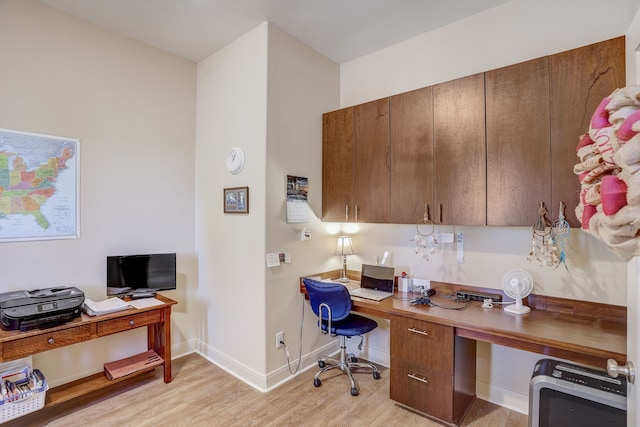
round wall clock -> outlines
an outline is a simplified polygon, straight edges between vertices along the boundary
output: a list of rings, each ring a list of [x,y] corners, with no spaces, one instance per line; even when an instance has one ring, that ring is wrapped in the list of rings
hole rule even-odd
[[[240,173],[244,166],[245,161],[244,154],[243,150],[239,147],[235,147],[230,149],[226,157],[226,164],[228,169],[232,174],[236,174]]]

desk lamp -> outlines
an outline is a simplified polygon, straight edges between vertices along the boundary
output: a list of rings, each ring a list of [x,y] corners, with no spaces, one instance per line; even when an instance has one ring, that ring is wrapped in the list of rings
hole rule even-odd
[[[338,237],[337,246],[335,254],[343,257],[343,265],[341,273],[340,282],[348,282],[349,280],[347,276],[347,255],[354,255],[351,237],[342,235]]]

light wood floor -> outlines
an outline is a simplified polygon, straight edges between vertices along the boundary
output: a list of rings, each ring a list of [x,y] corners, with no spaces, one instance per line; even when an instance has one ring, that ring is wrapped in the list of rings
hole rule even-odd
[[[129,383],[118,383],[102,391],[50,408],[46,408],[9,422],[5,426],[37,427],[46,426],[72,427],[79,426],[105,427],[118,426],[190,426],[367,426],[419,426],[434,427],[442,425],[400,407],[389,399],[389,370],[382,368],[380,380],[374,381],[371,374],[358,374],[357,379],[360,386],[360,396],[351,397],[348,379],[340,374],[326,375],[320,388],[313,387],[313,376],[317,369],[311,368],[271,392],[263,393],[255,390],[197,354],[191,354],[173,361],[173,382],[164,385],[159,368],[146,378]],[[527,419],[525,415],[477,399],[461,425],[467,427],[527,427]]]

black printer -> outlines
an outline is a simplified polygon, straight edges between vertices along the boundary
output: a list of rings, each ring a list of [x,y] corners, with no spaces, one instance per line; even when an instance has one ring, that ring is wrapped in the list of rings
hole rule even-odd
[[[37,328],[46,328],[62,324],[80,316],[81,308],[85,298],[83,292],[74,287],[55,287],[53,288],[39,289],[28,291],[15,291],[0,294],[0,327],[4,330],[19,330],[24,331]]]

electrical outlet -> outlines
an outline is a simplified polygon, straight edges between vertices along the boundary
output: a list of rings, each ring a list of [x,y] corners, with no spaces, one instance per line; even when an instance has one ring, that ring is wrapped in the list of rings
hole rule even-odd
[[[467,290],[460,290],[456,292],[456,297],[470,301],[483,301],[487,298],[493,302],[502,302],[502,295],[498,294],[479,292]]]
[[[280,331],[276,333],[276,349],[279,349],[283,347],[284,345],[284,332],[282,331]]]

